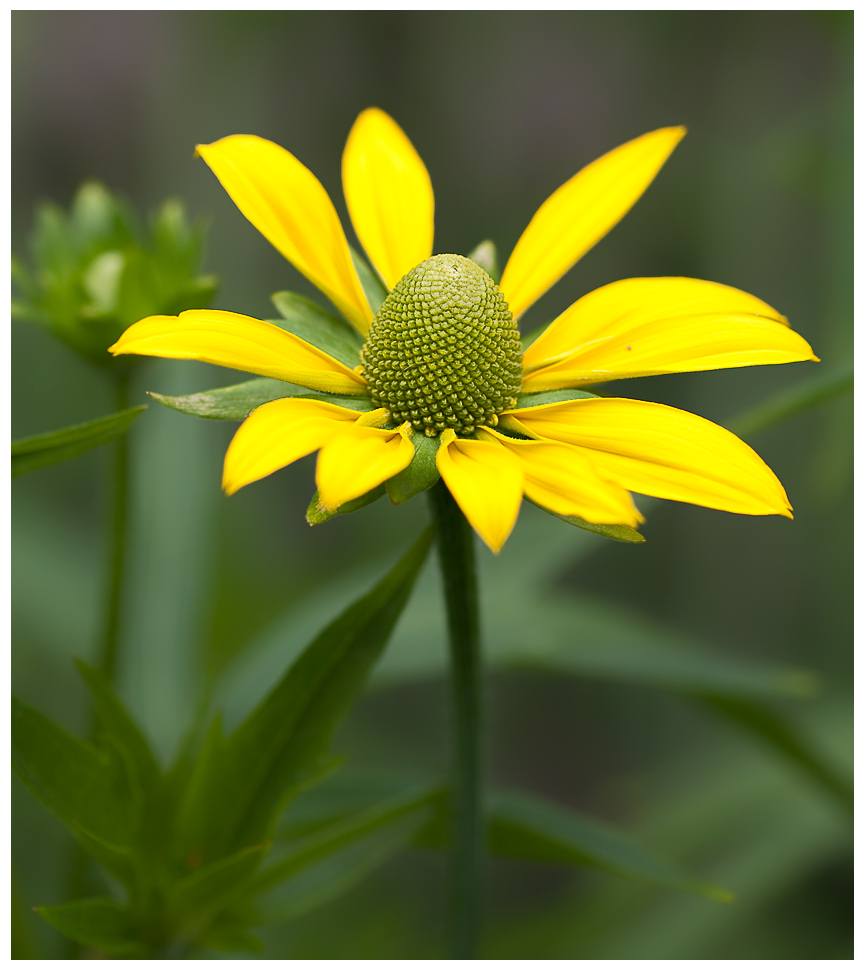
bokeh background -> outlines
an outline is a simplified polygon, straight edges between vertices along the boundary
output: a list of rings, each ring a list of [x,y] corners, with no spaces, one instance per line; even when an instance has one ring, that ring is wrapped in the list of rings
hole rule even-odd
[[[143,212],[176,195],[211,224],[204,268],[223,280],[214,306],[262,317],[275,316],[268,295],[283,288],[316,294],[238,212],[192,147],[232,133],[256,133],[286,146],[321,178],[348,227],[338,175],[348,127],[362,108],[377,104],[397,118],[425,160],[436,190],[436,251],[464,253],[491,237],[505,258],[537,206],[577,169],[612,147],[656,127],[687,123],[689,134],[636,208],[527,314],[526,330],[545,322],[584,292],[615,279],[641,275],[688,275],[730,284],[756,294],[784,312],[824,362],[625,381],[616,392],[687,408],[723,424],[779,390],[849,361],[852,351],[852,12],[567,12],[555,13],[147,12],[17,12],[12,15],[13,251],[25,257],[35,204],[48,198],[66,206],[82,180],[95,176]],[[852,876],[847,820],[832,796],[762,742],[624,666],[619,675],[546,671],[542,661],[490,673],[487,770],[495,784],[521,786],[631,829],[660,850],[739,894],[730,907],[584,872],[496,861],[488,868],[485,955],[518,958],[850,958]],[[557,597],[573,608],[572,646],[639,652],[643,643],[676,642],[725,657],[817,672],[820,689],[813,697],[775,702],[832,769],[848,771],[850,731],[852,420],[848,394],[748,438],[785,483],[797,519],[739,517],[680,504],[644,501],[646,544],[637,547],[603,541],[527,508],[499,559],[482,554],[487,615],[504,600]],[[192,419],[153,405],[131,431],[134,471],[133,543],[120,658],[121,691],[166,759],[207,702],[242,714],[283,667],[287,653],[380,574],[427,519],[423,497],[395,509],[384,501],[311,530],[304,521],[314,466],[306,459],[227,500],[219,491],[221,460],[234,424]],[[16,692],[73,731],[86,725],[84,695],[70,658],[94,656],[104,591],[107,448],[18,480],[14,485],[13,684]],[[268,933],[265,957],[434,957],[444,954],[445,866],[434,854],[408,850],[346,896]],[[412,637],[403,634],[390,668],[340,732],[337,746],[354,765],[440,775],[447,767],[445,647],[432,627],[426,655],[414,665]],[[14,437],[60,427],[113,410],[105,377],[33,325],[12,327]],[[71,843],[59,825],[15,784],[15,877],[23,956],[59,956],[64,943],[28,909],[64,900]],[[148,363],[136,392],[188,393],[236,381],[237,372],[173,361]],[[433,624],[437,580],[429,570],[415,599]]]

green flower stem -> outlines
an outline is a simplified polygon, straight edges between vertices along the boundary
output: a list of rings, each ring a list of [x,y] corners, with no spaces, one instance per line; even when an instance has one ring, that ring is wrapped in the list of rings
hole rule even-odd
[[[109,525],[110,534],[109,565],[109,585],[107,594],[106,617],[99,659],[99,667],[110,682],[114,681],[116,669],[123,581],[126,559],[126,543],[129,489],[129,460],[127,436],[123,434],[113,445],[111,480],[111,507]],[[115,376],[115,409],[121,411],[128,407],[130,375],[125,370]]]
[[[482,788],[481,730],[482,726],[482,681],[478,595],[474,550],[474,533],[441,479],[429,492],[445,591],[451,658],[454,730],[453,801],[454,855],[452,881],[453,959],[472,959],[477,957],[479,929],[483,848],[485,839]]]

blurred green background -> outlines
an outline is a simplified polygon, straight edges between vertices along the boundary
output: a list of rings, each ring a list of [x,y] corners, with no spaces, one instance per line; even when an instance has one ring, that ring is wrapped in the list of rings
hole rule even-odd
[[[223,280],[214,306],[262,317],[275,316],[268,294],[286,288],[317,295],[239,213],[192,147],[232,133],[256,133],[286,146],[320,177],[348,227],[338,173],[343,142],[358,111],[374,103],[395,116],[427,163],[436,191],[436,251],[465,253],[489,236],[505,258],[537,206],[577,169],[620,143],[659,126],[687,124],[690,133],[634,210],[527,314],[526,331],[546,321],[587,290],[629,275],[689,275],[741,287],[781,310],[824,362],[623,381],[610,391],[683,407],[723,424],[779,390],[850,362],[852,351],[852,12],[613,12],[513,13],[267,12],[14,12],[12,18],[13,252],[25,257],[35,204],[48,198],[65,206],[83,179],[97,177],[143,212],[174,195],[211,223],[204,268]],[[488,680],[488,771],[497,784],[525,787],[633,830],[659,849],[738,894],[728,906],[580,872],[497,860],[488,867],[485,955],[511,958],[804,959],[852,957],[852,873],[847,819],[826,789],[760,741],[695,702],[694,695],[626,660],[671,643],[736,664],[757,662],[818,673],[820,689],[811,698],[770,698],[833,771],[849,770],[851,693],[852,413],[849,393],[747,438],[779,475],[793,503],[796,520],[753,518],[643,499],[646,544],[635,547],[594,538],[527,507],[499,559],[481,553],[489,640],[501,636],[515,603],[534,614]],[[153,405],[133,428],[132,547],[120,659],[121,691],[166,759],[208,702],[238,718],[311,634],[384,570],[428,518],[423,498],[395,508],[384,501],[311,530],[304,521],[314,464],[306,459],[227,500],[219,491],[222,455],[235,425],[193,419]],[[86,727],[84,695],[70,658],[94,656],[104,595],[107,447],[18,480],[13,489],[13,688],[72,731]],[[430,569],[373,690],[338,736],[351,764],[421,774],[447,771],[446,649],[434,616],[438,582]],[[445,865],[440,856],[407,850],[348,895],[268,933],[265,957],[436,957],[444,953]],[[112,411],[106,377],[33,325],[13,323],[13,436],[31,435]],[[64,943],[28,909],[65,900],[71,843],[60,826],[15,783],[15,873],[23,956],[59,956]],[[149,361],[134,392],[188,393],[241,380],[236,373],[196,363]],[[571,620],[554,631],[542,606],[553,598]],[[552,644],[576,659],[567,673],[547,658]]]

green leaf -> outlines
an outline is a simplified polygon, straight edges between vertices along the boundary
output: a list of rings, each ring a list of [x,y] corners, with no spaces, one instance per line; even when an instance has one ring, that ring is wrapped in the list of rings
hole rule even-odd
[[[272,295],[271,299],[283,319],[270,321],[334,357],[350,368],[354,368],[360,363],[359,352],[363,344],[363,338],[358,331],[344,320],[331,314],[312,300],[289,291],[281,291]]]
[[[218,912],[247,891],[249,880],[272,845],[266,841],[257,845],[244,848],[195,871],[183,879],[172,888],[166,904],[167,912],[171,914],[182,937],[193,938],[199,935],[203,928]],[[213,806],[212,811],[218,812],[218,807]]]
[[[495,245],[491,240],[487,239],[478,244],[468,257],[484,269],[493,280],[498,283],[500,279],[500,272],[497,255],[497,250]]]
[[[413,431],[411,438],[415,451],[414,457],[409,465],[385,484],[389,497],[394,504],[399,504],[432,487],[440,477],[436,462],[436,456],[440,441],[439,437],[428,437],[422,432]]]
[[[67,937],[80,944],[115,956],[130,958],[144,956],[144,947],[134,938],[135,930],[129,910],[107,896],[80,900],[57,906],[44,906],[35,908],[39,915]]]
[[[498,792],[492,796],[489,814],[489,839],[491,851],[497,855],[570,866],[587,866],[603,870],[631,880],[641,881],[730,903],[734,898],[728,891],[695,879],[640,844],[630,836],[585,815],[528,794],[516,792]]]
[[[853,389],[854,377],[852,363],[840,368],[821,374],[783,390],[731,420],[727,426],[737,435],[747,437],[772,426],[805,410]]]
[[[587,398],[595,398],[599,396],[577,388],[566,388],[553,390],[537,392],[519,393],[517,397],[517,408],[529,408],[538,406]]]
[[[188,415],[217,420],[229,420],[242,421],[259,406],[273,400],[289,397],[305,397],[360,411],[370,411],[375,407],[368,396],[354,396],[307,391],[299,386],[271,378],[259,378],[238,384],[184,396],[169,396],[147,391],[149,396],[164,406]]]
[[[264,948],[261,941],[247,930],[243,924],[225,923],[221,920],[208,929],[199,941],[200,946],[220,951],[260,953]]]
[[[256,408],[269,401],[296,395],[301,389],[295,385],[271,378],[258,378],[238,384],[184,396],[169,396],[147,391],[147,394],[162,405],[185,414],[216,420],[243,420]]]
[[[334,509],[321,508],[318,490],[314,494],[306,512],[306,520],[311,525],[317,525],[328,521],[336,516],[353,512],[374,502],[385,494],[385,486],[381,484],[369,492]]]
[[[331,734],[362,690],[371,668],[380,655],[404,607],[431,544],[432,532],[427,529],[391,572],[372,591],[349,607],[309,645],[271,692],[228,739],[221,739],[221,732],[212,733],[207,747],[212,753],[192,780],[181,818],[181,838],[207,862],[239,847],[267,838],[288,797],[322,773]]]
[[[378,802],[359,812],[353,813],[333,824],[325,826],[305,838],[300,840],[276,863],[257,875],[250,887],[250,893],[260,893],[280,883],[324,858],[370,834],[407,817],[413,818],[418,827],[432,817],[432,805],[441,794],[441,788],[425,786],[415,788]]]
[[[12,441],[12,476],[16,477],[68,459],[118,438],[126,432],[134,419],[146,409],[147,405],[141,405],[77,425]]]
[[[373,313],[376,314],[387,295],[387,291],[378,277],[363,258],[354,248],[350,246],[350,253],[354,267]]]
[[[127,758],[129,767],[139,786],[146,792],[152,792],[160,780],[161,772],[149,744],[115,693],[111,685],[102,672],[77,658],[75,663],[91,694],[100,730],[122,749]]]
[[[704,694],[694,694],[695,699],[737,725],[751,735],[758,737],[772,749],[790,760],[804,770],[807,775],[842,805],[847,811],[853,812],[853,785],[843,778],[818,755],[796,726],[766,705],[742,699]]]
[[[619,542],[632,543],[645,543],[645,537],[636,530],[629,526],[591,523],[576,516],[557,513],[544,507],[527,496],[527,500],[550,515],[567,523],[596,534],[601,535]]]
[[[136,826],[138,809],[128,783],[123,762],[109,751],[102,751],[68,734],[36,710],[13,698],[12,715],[13,767],[33,794],[74,832],[80,827],[111,844],[122,847],[130,842]]]

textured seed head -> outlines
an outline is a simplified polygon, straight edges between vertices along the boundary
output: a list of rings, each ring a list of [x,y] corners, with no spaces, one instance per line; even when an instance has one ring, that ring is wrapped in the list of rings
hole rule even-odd
[[[479,425],[496,426],[500,412],[515,405],[521,381],[522,355],[519,333],[504,297],[490,276],[473,261],[458,255],[435,255],[414,268],[397,283],[378,310],[360,357],[374,403],[389,410],[395,423],[411,422],[414,428],[435,436],[448,427],[468,435]]]

